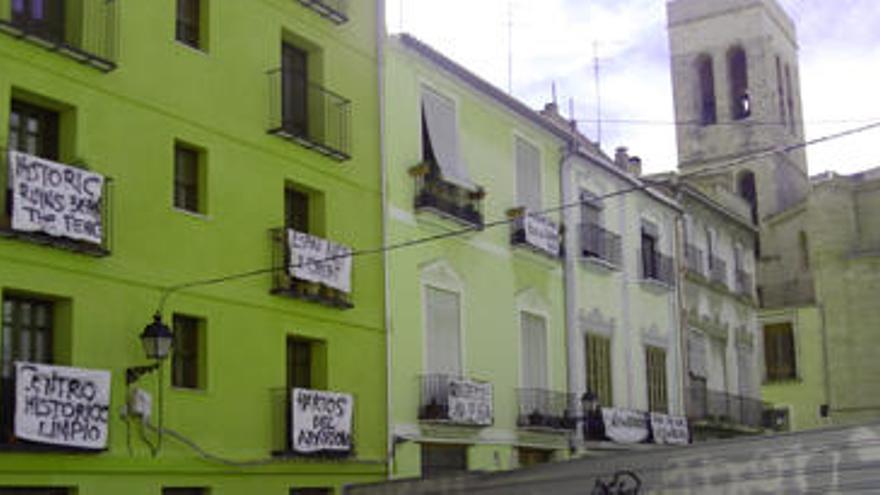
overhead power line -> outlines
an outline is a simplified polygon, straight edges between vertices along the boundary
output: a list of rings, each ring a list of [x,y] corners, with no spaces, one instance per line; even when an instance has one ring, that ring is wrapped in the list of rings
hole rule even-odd
[[[601,119],[575,119],[576,123],[594,124],[598,123],[607,124],[618,124],[656,126],[693,126],[708,127],[699,120],[687,120],[681,121],[657,119],[623,119],[603,118]],[[815,125],[831,125],[854,124],[873,122],[880,121],[880,118],[867,118],[863,119],[834,119],[802,121],[796,123],[802,127],[804,124]],[[788,126],[789,122],[777,121],[760,121],[751,120],[745,124],[741,121],[719,122],[710,125],[712,126],[741,126],[745,125],[754,126]]]

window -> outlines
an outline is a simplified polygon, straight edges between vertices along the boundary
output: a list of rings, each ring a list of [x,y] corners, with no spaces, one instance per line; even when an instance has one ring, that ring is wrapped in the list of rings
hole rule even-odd
[[[751,113],[751,105],[748,84],[748,80],[747,59],[745,51],[742,47],[733,47],[728,53],[728,60],[730,91],[731,105],[731,117],[735,120],[740,120],[749,117]]]
[[[59,114],[54,111],[13,99],[11,103],[9,134],[9,148],[18,151],[50,160],[59,160]]]
[[[26,32],[31,33],[41,38],[57,43],[65,40],[65,4],[68,0],[12,0],[12,24]]]
[[[756,187],[756,180],[753,172],[747,170],[740,173],[738,183],[739,196],[745,200],[750,206],[752,223],[756,225],[758,222],[758,203]]]
[[[176,0],[176,40],[191,47],[198,49],[204,49],[204,35],[203,31],[204,25],[202,16],[203,7],[202,2],[205,0]]]
[[[691,330],[688,335],[687,345],[688,357],[688,367],[691,378],[702,379],[703,386],[705,384],[705,379],[708,373],[706,339],[705,335],[701,331]]]
[[[659,254],[657,246],[657,236],[655,232],[656,229],[647,228],[643,226],[641,234],[641,242],[643,278],[652,279],[659,279]]]
[[[467,446],[435,444],[421,444],[421,472],[423,478],[429,478],[459,474],[467,471],[468,467],[467,458]]]
[[[162,495],[209,495],[210,491],[208,488],[202,487],[162,487]]]
[[[331,495],[334,493],[332,488],[291,488],[288,495]]]
[[[750,349],[740,347],[737,351],[737,365],[739,392],[742,397],[752,397],[753,392],[752,379],[752,355]]]
[[[296,231],[318,236],[324,236],[324,193],[293,183],[286,183],[284,194],[284,205],[285,227]]]
[[[728,390],[728,385],[727,340],[721,338],[709,337],[710,363],[710,372],[707,381],[710,389],[725,392]]]
[[[668,413],[668,409],[666,367],[666,351],[661,348],[646,346],[646,353],[647,384],[648,396],[648,407],[650,412]]]
[[[522,139],[517,137],[515,146],[516,150],[516,168],[517,200],[518,206],[524,207],[529,211],[540,211],[542,207],[540,154],[539,149]]]
[[[174,180],[174,206],[179,209],[195,213],[204,213],[205,198],[203,192],[203,159],[204,153],[196,149],[183,144],[177,143],[174,148],[175,157],[174,162],[175,167]]]
[[[72,495],[76,493],[74,489],[63,487],[0,487],[0,495]]]
[[[172,369],[172,385],[175,387],[193,389],[204,389],[206,385],[205,373],[206,361],[206,351],[204,329],[205,323],[203,319],[177,314],[173,314],[173,331],[174,335]]]
[[[705,232],[706,234],[706,248],[708,260],[708,267],[710,271],[714,268],[715,260],[715,248],[714,244],[715,238],[715,233],[713,229],[707,227]]]
[[[797,379],[794,338],[792,324],[787,322],[783,323],[764,325],[764,332],[765,359],[767,382]]]
[[[287,388],[315,389],[320,390],[326,388],[326,347],[323,342],[295,337],[289,337],[287,341]]]
[[[699,81],[700,107],[700,121],[702,125],[709,125],[717,123],[717,114],[713,65],[713,59],[708,55],[703,55],[698,58],[697,67]]]
[[[796,132],[797,127],[797,123],[795,119],[794,97],[791,71],[790,66],[786,63],[785,70],[787,104],[790,124],[792,132]]]
[[[460,301],[457,293],[432,287],[426,285],[425,290],[426,352],[425,371],[430,374],[443,374],[457,376],[461,374],[462,369],[460,351]]]
[[[309,55],[307,51],[288,43],[282,43],[282,126],[284,130],[294,136],[309,137],[309,107],[308,103],[309,73],[308,69],[309,61]]]
[[[526,389],[547,389],[548,385],[547,366],[547,349],[546,320],[539,316],[522,311],[521,316],[522,387]]]
[[[459,135],[457,125],[456,106],[453,100],[429,88],[423,88],[421,97],[422,105],[422,111],[423,159],[434,167],[435,171],[439,173],[443,180],[466,189],[474,188],[460,154]]]
[[[517,453],[520,467],[527,467],[536,466],[542,464],[550,463],[553,458],[553,450],[527,448],[521,447],[517,449]]]
[[[804,270],[810,270],[810,263],[809,246],[807,234],[803,231],[799,231],[798,238],[800,254],[801,262],[801,268]]]
[[[611,352],[611,342],[610,338],[592,334],[586,334],[586,357],[587,389],[595,394],[601,406],[606,407],[613,407]]]
[[[777,92],[779,107],[779,116],[781,125],[785,125],[787,121],[786,114],[786,99],[784,89],[782,66],[781,60],[779,56],[776,56],[775,60],[776,66]]]

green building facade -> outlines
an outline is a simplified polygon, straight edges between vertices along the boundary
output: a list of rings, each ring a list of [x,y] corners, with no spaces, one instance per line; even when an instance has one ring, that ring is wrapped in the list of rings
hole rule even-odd
[[[0,410],[0,494],[21,486],[40,494],[281,493],[333,493],[346,483],[379,480],[385,477],[385,349],[382,257],[325,258],[381,245],[381,186],[377,47],[384,34],[383,2],[165,0],[142,2],[103,0],[47,1],[4,1],[0,5],[0,136],[5,144],[0,191],[6,207],[0,220],[0,290],[2,294],[2,406]],[[109,371],[110,381],[106,402],[90,396],[99,412],[85,424],[97,448],[85,449],[61,411],[37,426],[39,441],[27,441],[26,423],[28,395],[15,386],[36,369],[43,373],[86,373],[86,382]],[[158,307],[164,323],[173,329],[175,346],[158,370],[126,379],[127,369],[149,364],[138,338]],[[311,437],[319,455],[309,455],[294,433],[308,433],[291,412],[294,387],[315,400],[343,405],[334,415],[313,405],[314,425],[334,434]],[[17,361],[76,368],[18,368]],[[63,400],[45,388],[43,405]],[[77,396],[67,388],[67,407],[76,407]],[[326,390],[346,395],[311,394],[307,390]]]

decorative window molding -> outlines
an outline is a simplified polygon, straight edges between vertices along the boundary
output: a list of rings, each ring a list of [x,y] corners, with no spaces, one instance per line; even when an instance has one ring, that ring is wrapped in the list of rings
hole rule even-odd
[[[579,325],[583,333],[590,333],[610,338],[613,337],[616,322],[614,318],[610,317],[607,318],[603,317],[602,313],[598,308],[594,308],[588,313],[583,309],[580,310],[579,318]]]

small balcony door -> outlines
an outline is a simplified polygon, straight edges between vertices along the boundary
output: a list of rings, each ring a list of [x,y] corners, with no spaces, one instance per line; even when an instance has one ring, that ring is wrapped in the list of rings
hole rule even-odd
[[[308,52],[286,43],[282,45],[282,107],[283,129],[294,136],[308,137]]]

